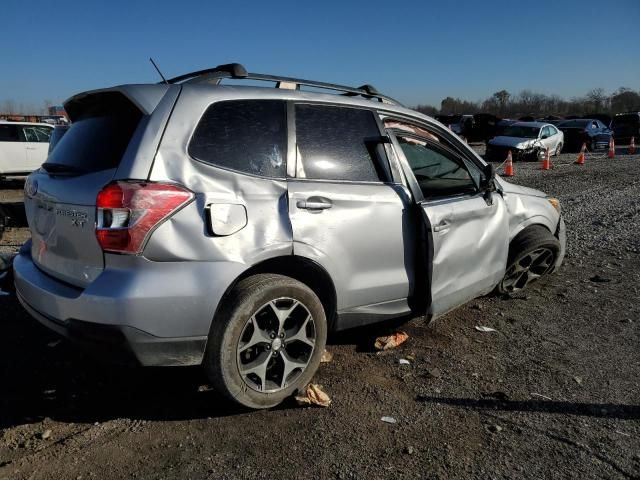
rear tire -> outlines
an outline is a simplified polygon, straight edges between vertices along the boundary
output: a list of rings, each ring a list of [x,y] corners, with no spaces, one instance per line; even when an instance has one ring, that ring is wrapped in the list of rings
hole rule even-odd
[[[326,343],[327,323],[323,306],[317,295],[305,284],[286,276],[274,274],[259,274],[240,281],[234,288],[228,298],[221,307],[212,324],[203,365],[206,373],[216,390],[229,399],[246,407],[257,409],[274,407],[309,383],[318,368]]]
[[[496,288],[496,292],[500,294],[510,294],[521,290],[537,279],[549,273],[553,268],[560,251],[560,242],[544,227],[540,225],[533,225],[520,232],[511,242],[505,275]]]

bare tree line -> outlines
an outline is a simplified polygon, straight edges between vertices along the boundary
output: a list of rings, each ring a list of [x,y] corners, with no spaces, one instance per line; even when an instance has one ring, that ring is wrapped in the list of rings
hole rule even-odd
[[[54,105],[52,101],[47,99],[44,100],[40,108],[36,108],[31,104],[27,104],[9,99],[5,99],[0,104],[0,113],[12,115],[49,115],[49,107]]]
[[[413,108],[428,115],[443,114],[456,114],[489,113],[504,118],[515,118],[526,115],[539,116],[549,116],[582,115],[592,113],[614,114],[629,111],[640,111],[640,92],[628,88],[622,87],[609,95],[601,88],[592,89],[581,97],[575,97],[568,100],[556,95],[549,95],[526,89],[515,95],[505,90],[501,90],[482,101],[476,102],[450,97],[443,99],[439,109],[431,105],[419,105]]]

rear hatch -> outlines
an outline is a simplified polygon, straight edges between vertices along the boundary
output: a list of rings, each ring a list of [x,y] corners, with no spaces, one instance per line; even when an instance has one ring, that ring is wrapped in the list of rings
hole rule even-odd
[[[65,106],[73,122],[71,126],[50,154],[42,168],[30,175],[25,185],[25,207],[32,237],[32,258],[38,267],[50,275],[75,286],[84,287],[91,283],[104,269],[104,256],[95,234],[96,212],[96,198],[101,189],[112,180],[137,129],[142,127],[143,112],[121,92],[115,90],[92,93],[72,98]]]

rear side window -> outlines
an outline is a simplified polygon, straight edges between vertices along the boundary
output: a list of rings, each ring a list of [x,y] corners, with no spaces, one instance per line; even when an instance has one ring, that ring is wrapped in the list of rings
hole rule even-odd
[[[0,124],[0,142],[19,142],[24,141],[21,135],[20,128],[18,125],[4,124]]]
[[[46,163],[63,165],[82,173],[94,172],[118,167],[126,149],[142,117],[142,112],[138,109],[122,94],[115,92],[90,95],[81,99],[67,104],[66,108],[72,119],[73,123],[48,157]]]
[[[285,176],[285,157],[287,149],[286,107],[285,101],[259,100],[240,100],[215,103],[206,110],[197,127],[188,148],[189,153],[193,158],[209,164],[254,175],[281,178]]]
[[[298,155],[297,168],[297,177],[315,179],[359,181],[380,181],[380,176],[373,161],[371,144],[367,141],[381,136],[373,111],[333,106],[296,104],[296,134]]]

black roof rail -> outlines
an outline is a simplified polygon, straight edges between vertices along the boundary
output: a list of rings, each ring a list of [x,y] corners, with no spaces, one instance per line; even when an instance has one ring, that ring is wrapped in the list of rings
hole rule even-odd
[[[300,86],[312,87],[341,92],[345,95],[352,96],[362,96],[366,98],[372,98],[382,102],[393,104],[400,106],[403,105],[396,100],[380,93],[373,86],[368,84],[357,87],[353,87],[323,82],[274,75],[255,73],[248,73],[245,67],[238,63],[231,63],[211,68],[188,73],[172,78],[167,81],[169,84],[173,84],[182,82],[189,83],[211,83],[215,85],[219,84],[224,78],[254,80],[272,82],[276,83],[277,88],[283,88],[300,90]]]

